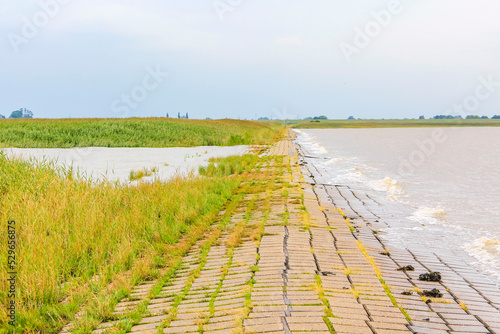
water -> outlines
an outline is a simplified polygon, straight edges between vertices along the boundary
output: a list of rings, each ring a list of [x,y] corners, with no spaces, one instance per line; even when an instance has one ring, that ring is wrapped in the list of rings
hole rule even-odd
[[[432,248],[449,250],[467,259],[471,264],[500,279],[500,128],[415,128],[299,130],[298,140],[309,153],[325,159],[315,160],[315,164],[322,170],[324,183],[349,185],[378,197],[393,211],[397,219],[385,232],[385,238],[403,247],[411,243],[420,243]]]

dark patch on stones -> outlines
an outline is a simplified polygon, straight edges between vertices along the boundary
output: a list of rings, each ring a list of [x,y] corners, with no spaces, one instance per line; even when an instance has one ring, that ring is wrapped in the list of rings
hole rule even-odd
[[[402,295],[411,295],[414,293],[411,291],[404,291],[403,290]]]
[[[408,265],[406,266],[400,267],[396,270],[401,271],[413,271],[415,270],[413,266],[412,265]]]
[[[323,271],[320,273],[324,276],[333,275],[335,275],[335,273],[328,271]]]
[[[386,251],[379,253],[382,255],[390,256],[390,252],[386,250]]]
[[[423,281],[440,282],[441,280],[441,276],[440,272],[429,272],[431,273],[420,274],[419,276],[419,280]]]
[[[424,290],[422,293],[423,296],[437,298],[441,298],[443,295],[440,291],[439,289],[435,288],[431,290]]]

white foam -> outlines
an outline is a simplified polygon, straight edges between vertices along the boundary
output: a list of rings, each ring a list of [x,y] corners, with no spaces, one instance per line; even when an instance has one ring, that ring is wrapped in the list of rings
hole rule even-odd
[[[312,153],[317,154],[327,154],[328,150],[317,142],[316,143],[315,138],[299,130],[295,130],[302,139],[301,144]]]
[[[433,208],[427,207],[421,207],[414,211],[411,216],[407,218],[411,220],[417,222],[421,224],[428,225],[438,224],[442,222],[446,213],[443,208],[438,206]]]
[[[500,241],[496,238],[491,238],[483,236],[465,245],[466,251],[472,256],[483,262],[494,263],[500,264]]]
[[[342,158],[332,158],[328,160],[323,164],[327,165],[331,165],[336,164],[340,162],[346,161],[346,159]]]
[[[371,188],[378,191],[382,191],[388,193],[387,197],[392,200],[397,200],[406,194],[405,193],[401,185],[398,181],[389,177],[385,177],[384,179],[372,181],[369,181],[368,184]]]

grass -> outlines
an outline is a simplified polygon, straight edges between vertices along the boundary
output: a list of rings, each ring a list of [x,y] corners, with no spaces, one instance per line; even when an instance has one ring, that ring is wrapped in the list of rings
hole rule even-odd
[[[493,127],[500,126],[500,119],[447,119],[409,120],[392,119],[383,120],[375,119],[373,120],[325,120],[317,121],[303,120],[289,121],[293,128],[302,129],[316,129],[339,128],[387,128],[410,127],[478,127]]]
[[[388,297],[396,308],[400,310],[407,320],[409,322],[411,322],[411,318],[404,308],[398,305],[397,301],[394,297],[390,288],[383,278],[381,270],[378,267],[374,259],[368,252],[364,246],[358,238],[357,243],[358,247],[363,254],[371,265],[376,275],[383,287]]]
[[[198,170],[200,175],[211,177],[219,177],[223,175],[227,175],[238,174],[242,173],[248,166],[256,163],[258,159],[258,156],[253,154],[247,154],[240,156],[235,156],[223,158],[211,158],[209,161],[211,162],[206,166],[201,166]]]
[[[155,168],[152,169],[144,168],[140,170],[132,170],[129,175],[129,180],[131,181],[138,180],[144,177],[151,176],[153,172],[154,173],[157,172],[157,169]]]
[[[279,129],[284,128],[280,124],[269,122],[267,123],[228,119],[218,120],[195,120],[156,118],[131,118],[126,119],[9,119],[0,121],[0,147],[41,148],[101,147],[181,147],[204,146],[228,146],[244,144],[253,145],[270,143]]]
[[[165,183],[141,183],[134,187],[102,182],[97,184],[90,181],[74,179],[68,171],[48,162],[36,163],[7,158],[0,153],[0,227],[6,231],[9,220],[16,220],[19,259],[17,271],[16,294],[17,310],[16,327],[8,327],[6,307],[0,308],[0,328],[9,333],[54,333],[69,320],[73,319],[81,305],[89,305],[82,319],[77,320],[79,332],[88,332],[92,325],[109,316],[112,305],[130,293],[131,282],[159,278],[160,270],[169,266],[169,259],[179,255],[185,247],[179,240],[194,229],[198,229],[198,234],[203,235],[204,228],[217,220],[217,214],[238,190],[245,174],[245,170],[253,168],[257,157],[249,155],[218,160],[218,166],[225,166],[206,173],[208,177],[177,178]],[[7,266],[0,266],[0,305],[7,305]],[[7,252],[0,252],[0,262],[7,263]],[[7,244],[7,233],[1,233],[0,244]]]

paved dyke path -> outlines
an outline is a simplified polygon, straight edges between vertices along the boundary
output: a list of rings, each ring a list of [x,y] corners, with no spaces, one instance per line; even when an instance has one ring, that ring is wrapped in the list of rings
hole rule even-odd
[[[349,188],[319,185],[314,181],[314,173],[299,153],[290,137],[271,147],[257,173],[268,173],[270,177],[260,183],[249,181],[248,187],[259,187],[260,191],[249,192],[230,213],[227,222],[213,225],[185,256],[173,279],[150,299],[151,291],[157,282],[146,282],[135,287],[129,299],[123,300],[116,306],[114,315],[123,320],[140,305],[146,305],[140,321],[131,327],[131,333],[350,333],[354,334],[425,333],[500,333],[500,291],[496,285],[486,283],[481,275],[458,260],[439,258],[424,250],[417,252],[392,248],[382,243],[374,232],[383,225],[384,216],[378,215],[378,204],[367,198],[358,197]],[[418,280],[418,275],[432,270],[442,272],[443,282],[426,282]],[[429,304],[417,292],[437,288],[443,293],[443,298],[433,298]],[[116,322],[105,322],[94,333],[111,333]],[[415,271],[398,271],[399,266],[413,265]],[[221,217],[229,214],[221,211]]]

